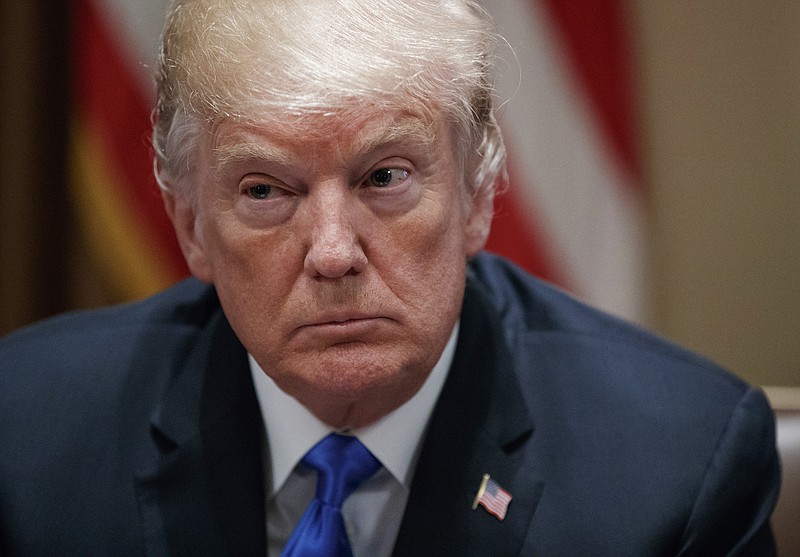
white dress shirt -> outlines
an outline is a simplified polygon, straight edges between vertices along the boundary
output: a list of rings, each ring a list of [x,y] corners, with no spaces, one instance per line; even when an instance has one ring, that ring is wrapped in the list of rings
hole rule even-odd
[[[360,487],[343,503],[342,512],[354,557],[389,557],[394,546],[408,497],[412,476],[429,420],[453,359],[458,331],[457,323],[439,360],[421,388],[409,401],[378,421],[368,426],[344,432],[356,436],[384,466]],[[265,426],[268,449],[265,470],[268,557],[278,557],[315,493],[316,473],[298,464],[307,451],[323,438],[335,430],[318,419],[294,398],[281,391],[250,355],[250,367]]]

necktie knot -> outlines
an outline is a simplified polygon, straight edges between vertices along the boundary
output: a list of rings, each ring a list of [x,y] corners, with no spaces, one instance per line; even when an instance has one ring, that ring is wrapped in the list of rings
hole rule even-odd
[[[346,498],[379,469],[381,464],[355,437],[337,434],[330,434],[309,450],[302,460],[304,465],[317,471],[317,483],[316,494],[288,541],[281,557],[352,557],[349,541],[341,512],[341,507]]]
[[[379,469],[380,463],[356,437],[337,434],[333,433],[327,436],[313,447],[303,458],[302,463],[318,472],[317,480],[316,497],[326,504],[334,507],[340,508],[346,498]]]

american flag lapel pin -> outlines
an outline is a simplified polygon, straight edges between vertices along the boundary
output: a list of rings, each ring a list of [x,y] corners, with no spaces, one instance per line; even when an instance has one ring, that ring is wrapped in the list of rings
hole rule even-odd
[[[505,518],[508,506],[513,496],[492,479],[489,474],[484,474],[479,488],[472,506],[472,510],[476,510],[479,505],[483,507],[488,512],[501,521]]]

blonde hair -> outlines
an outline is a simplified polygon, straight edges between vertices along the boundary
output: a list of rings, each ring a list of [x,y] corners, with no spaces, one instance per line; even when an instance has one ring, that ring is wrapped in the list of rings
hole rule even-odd
[[[256,123],[267,114],[278,120],[291,117],[299,122],[310,116],[402,108],[426,115],[441,114],[453,124],[467,189],[472,195],[491,192],[505,172],[505,148],[492,111],[492,55],[495,39],[487,14],[469,0],[176,0],[170,9],[162,37],[157,76],[158,100],[153,129],[156,177],[162,188],[192,196],[191,171],[202,137],[224,120]]]

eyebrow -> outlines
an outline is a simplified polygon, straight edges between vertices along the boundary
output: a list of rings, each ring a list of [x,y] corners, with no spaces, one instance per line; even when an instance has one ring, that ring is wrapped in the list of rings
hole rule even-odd
[[[406,117],[394,122],[386,127],[381,127],[356,138],[356,153],[362,154],[371,152],[383,146],[398,142],[412,141],[425,146],[430,146],[434,143],[436,135],[431,124],[419,118],[413,117]]]
[[[216,161],[213,168],[215,174],[219,175],[224,173],[225,169],[240,162],[255,160],[269,161],[277,164],[286,165],[291,164],[291,157],[283,150],[264,143],[258,143],[250,141],[245,141],[236,143],[218,146],[213,149]]]
[[[399,119],[384,127],[378,127],[356,136],[353,152],[357,156],[362,156],[394,143],[410,141],[428,147],[434,143],[436,136],[433,126],[429,123],[417,117],[406,117]],[[242,162],[257,160],[287,166],[295,162],[284,149],[271,145],[267,142],[247,141],[242,141],[229,144],[218,145],[213,148],[216,161],[213,167],[214,173],[218,176],[224,173],[227,168]]]

